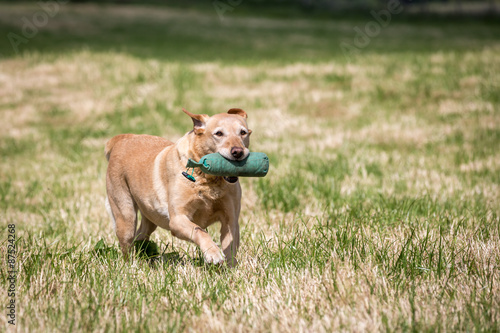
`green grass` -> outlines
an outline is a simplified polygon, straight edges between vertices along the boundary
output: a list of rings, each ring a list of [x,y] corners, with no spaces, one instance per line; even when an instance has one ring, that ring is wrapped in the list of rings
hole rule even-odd
[[[353,28],[367,23],[361,19],[265,18],[242,7],[221,22],[215,12],[162,7],[67,5],[15,55],[6,38],[0,41],[0,113],[0,209],[2,214],[0,246],[6,257],[9,223],[17,226],[17,330],[22,332],[55,331],[367,331],[498,331],[500,327],[500,204],[500,58],[500,26],[492,21],[421,21],[395,17],[356,57],[347,60],[338,45],[353,41]],[[175,140],[192,128],[191,120],[181,112],[182,106],[195,113],[215,114],[236,106],[247,110],[252,136],[251,150],[267,152],[272,166],[267,177],[242,179],[241,248],[238,255],[239,266],[233,269],[205,266],[196,247],[173,238],[168,231],[157,231],[141,255],[125,263],[104,206],[106,162],[103,151],[106,140],[119,133],[147,133]],[[38,6],[1,4],[0,35],[22,31],[21,17],[32,17]],[[7,261],[1,261],[0,280],[7,287]],[[2,313],[0,326],[13,331]],[[217,242],[218,225],[208,231]]]

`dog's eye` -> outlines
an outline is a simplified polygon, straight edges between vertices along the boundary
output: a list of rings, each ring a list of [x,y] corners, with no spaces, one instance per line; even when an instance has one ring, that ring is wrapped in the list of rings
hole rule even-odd
[[[247,131],[243,130],[241,130],[240,135],[244,136],[245,135],[247,134]]]
[[[220,131],[218,131],[214,134],[219,137],[223,136],[223,133]]]

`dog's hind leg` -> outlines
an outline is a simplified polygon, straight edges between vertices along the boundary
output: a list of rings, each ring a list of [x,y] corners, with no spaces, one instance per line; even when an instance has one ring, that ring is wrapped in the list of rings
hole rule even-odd
[[[140,226],[135,235],[135,240],[149,240],[151,234],[156,230],[157,226],[141,213],[141,222]]]
[[[117,197],[108,196],[109,204],[112,214],[114,218],[116,227],[115,231],[119,241],[121,249],[125,258],[128,259],[132,244],[135,239],[135,235],[137,226],[137,208],[133,200],[129,195],[124,194]]]

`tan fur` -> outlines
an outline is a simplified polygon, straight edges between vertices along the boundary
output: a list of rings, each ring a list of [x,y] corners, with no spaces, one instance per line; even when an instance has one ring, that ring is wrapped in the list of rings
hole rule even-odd
[[[241,189],[239,182],[229,183],[224,178],[205,174],[198,170],[194,174],[196,182],[191,182],[182,175],[189,157],[197,161],[204,155],[217,152],[230,159],[243,159],[248,155],[249,137],[251,133],[246,124],[247,113],[240,109],[231,109],[226,113],[217,114],[211,117],[204,115],[196,115],[184,110],[193,120],[193,130],[186,134],[175,143],[159,137],[144,135],[124,134],[113,137],[105,145],[105,155],[109,162],[106,179],[107,194],[111,215],[115,222],[117,236],[123,253],[127,258],[134,240],[148,239],[157,226],[170,230],[173,235],[181,239],[192,242],[199,246],[206,262],[217,264],[227,260],[230,265],[236,265],[235,257],[239,246],[239,227],[238,220],[240,211]],[[221,251],[204,229],[217,221],[221,222]],[[137,230],[137,210],[141,212],[142,220],[140,226]]]

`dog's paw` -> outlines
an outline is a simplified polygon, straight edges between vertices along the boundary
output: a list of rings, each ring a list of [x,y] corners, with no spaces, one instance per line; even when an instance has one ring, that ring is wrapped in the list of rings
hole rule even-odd
[[[214,246],[205,251],[203,255],[206,263],[216,264],[220,264],[224,262],[225,260],[225,256],[223,252],[221,251],[219,247],[215,246]]]

